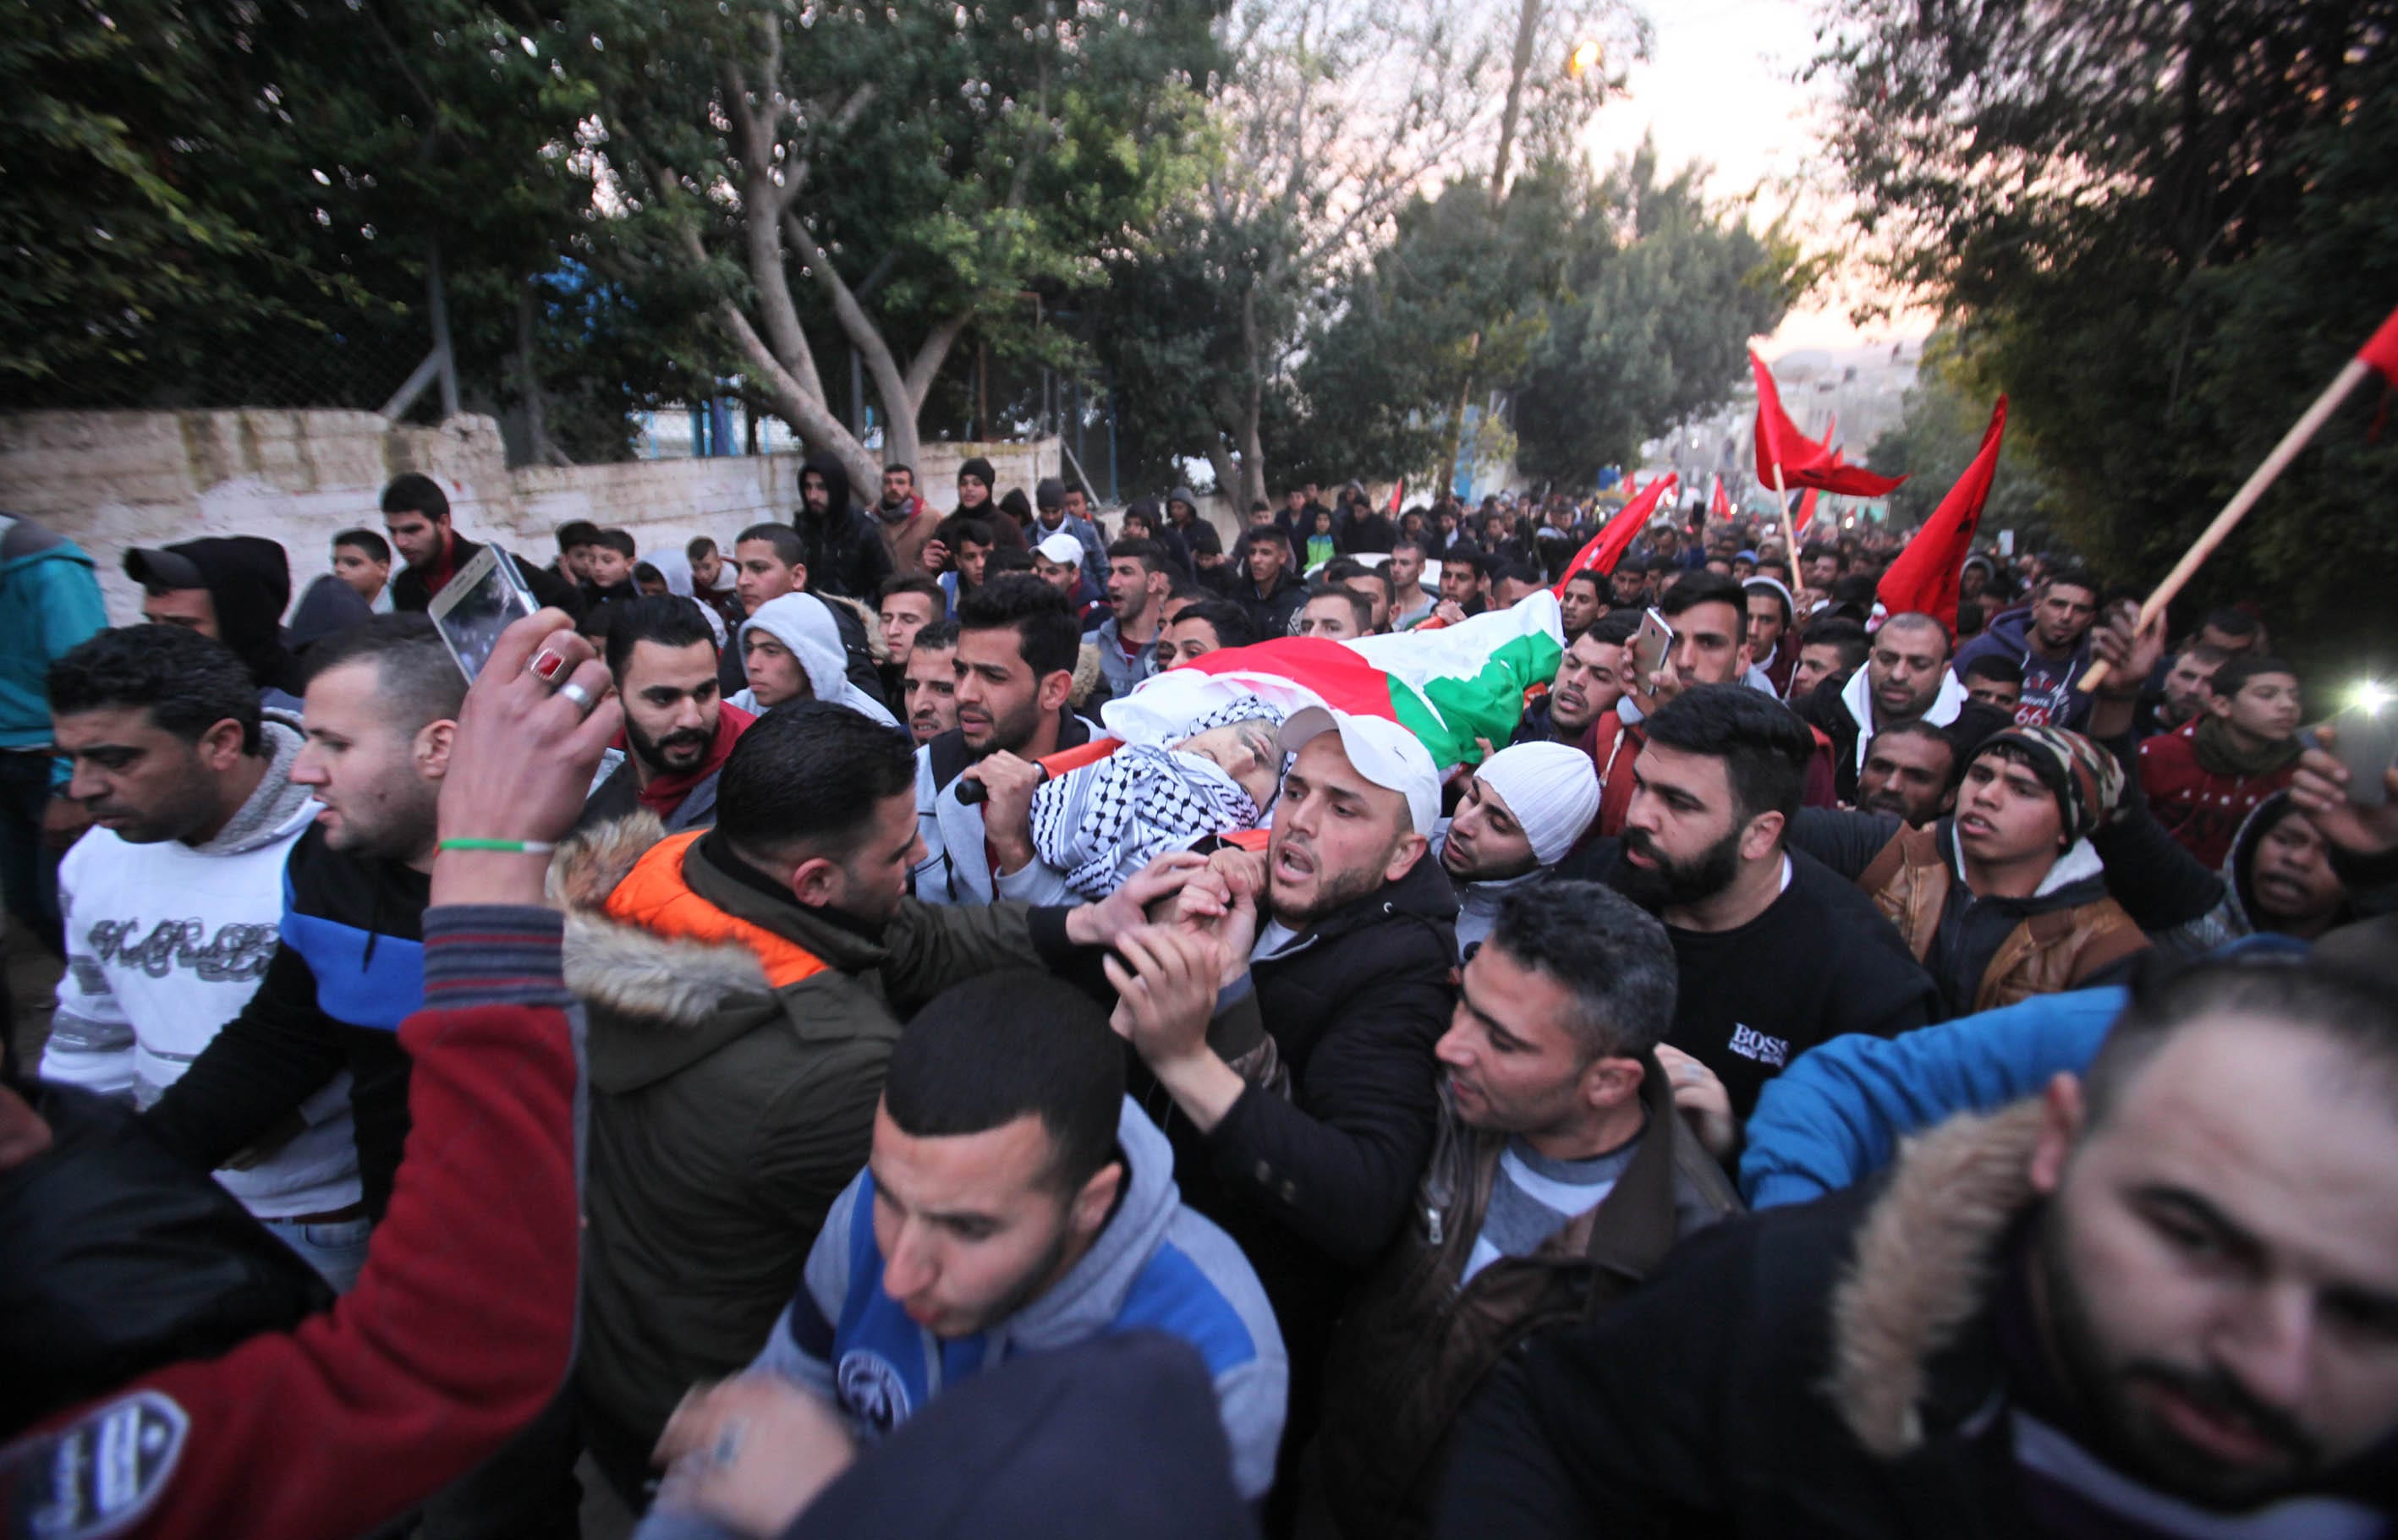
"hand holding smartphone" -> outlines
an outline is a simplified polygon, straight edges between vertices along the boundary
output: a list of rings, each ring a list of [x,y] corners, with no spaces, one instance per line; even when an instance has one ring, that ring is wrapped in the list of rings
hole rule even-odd
[[[539,608],[509,555],[495,544],[487,544],[429,601],[428,614],[467,681],[475,680],[505,628],[533,614]]]
[[[1653,694],[1656,678],[1669,658],[1676,637],[1674,628],[1655,608],[1650,608],[1645,612],[1640,625],[1628,644],[1636,690],[1643,696]]]
[[[2389,800],[2386,773],[2398,755],[2398,703],[2383,691],[2366,690],[2331,721],[2336,730],[2335,753],[2349,775],[2347,799],[2362,807],[2383,807]]]

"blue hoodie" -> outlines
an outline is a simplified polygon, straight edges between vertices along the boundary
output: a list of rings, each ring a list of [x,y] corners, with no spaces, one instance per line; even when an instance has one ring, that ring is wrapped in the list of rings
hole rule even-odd
[[[862,1172],[834,1204],[806,1264],[802,1286],[747,1373],[774,1373],[832,1400],[861,1440],[876,1440],[909,1420],[949,1387],[1018,1355],[1050,1352],[1098,1337],[1141,1331],[1160,1332],[1195,1347],[1215,1383],[1219,1413],[1233,1450],[1233,1479],[1246,1499],[1258,1500],[1271,1484],[1286,1414],[1287,1359],[1273,1315],[1246,1258],[1222,1230],[1183,1205],[1172,1178],[1173,1150],[1156,1127],[1128,1097],[1119,1117],[1118,1149],[1127,1168],[1123,1195],[1088,1252],[1036,1299],[974,1336],[946,1340],[917,1325],[882,1288],[883,1261],[874,1236],[872,1174]],[[694,1515],[660,1505],[636,1532],[635,1540],[721,1540],[729,1533]]]
[[[53,727],[47,696],[47,676],[50,663],[108,624],[91,558],[74,543],[30,519],[0,514],[0,750],[49,744]],[[53,785],[63,785],[68,777],[67,761],[61,759],[54,770]]]

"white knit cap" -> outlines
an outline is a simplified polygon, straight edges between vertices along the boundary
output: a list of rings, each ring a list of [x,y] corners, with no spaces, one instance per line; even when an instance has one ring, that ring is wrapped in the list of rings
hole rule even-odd
[[[1536,860],[1543,867],[1554,864],[1574,846],[1599,812],[1601,791],[1594,763],[1587,754],[1567,743],[1536,741],[1509,747],[1491,756],[1475,772],[1475,778],[1487,791],[1495,792],[1529,840]]]

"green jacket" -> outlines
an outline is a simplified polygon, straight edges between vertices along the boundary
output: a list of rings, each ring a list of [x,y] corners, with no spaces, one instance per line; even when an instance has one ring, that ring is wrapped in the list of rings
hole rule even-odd
[[[738,1371],[754,1358],[795,1291],[828,1208],[867,1161],[874,1110],[902,1016],[950,985],[994,968],[1040,965],[1027,906],[935,907],[909,900],[878,941],[726,872],[699,843],[681,861],[683,884],[712,907],[797,944],[827,966],[812,975],[773,989],[758,953],[743,943],[670,938],[616,921],[602,906],[662,830],[646,812],[594,831],[559,853],[552,890],[569,904],[565,977],[586,1006],[589,1102],[586,1150],[586,1240],[578,1388],[626,1434],[653,1440],[690,1385]]]

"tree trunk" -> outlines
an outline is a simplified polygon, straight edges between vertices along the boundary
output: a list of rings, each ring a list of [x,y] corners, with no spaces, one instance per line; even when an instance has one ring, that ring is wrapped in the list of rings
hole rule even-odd
[[[1532,54],[1543,0],[1522,0],[1508,90],[1503,106],[1499,141],[1489,190],[1491,210],[1495,213],[1502,207],[1513,145],[1519,126],[1525,81],[1533,61]]]
[[[1219,443],[1209,445],[1206,456],[1214,472],[1218,489],[1229,499],[1236,498],[1243,475],[1234,457]],[[1236,528],[1246,528],[1247,516],[1246,503],[1234,508]]]
[[[1264,377],[1263,344],[1257,320],[1254,288],[1243,290],[1240,317],[1243,352],[1247,368],[1239,422],[1235,426],[1241,474],[1235,513],[1245,522],[1248,507],[1266,499],[1265,454],[1262,448],[1261,421]]]

